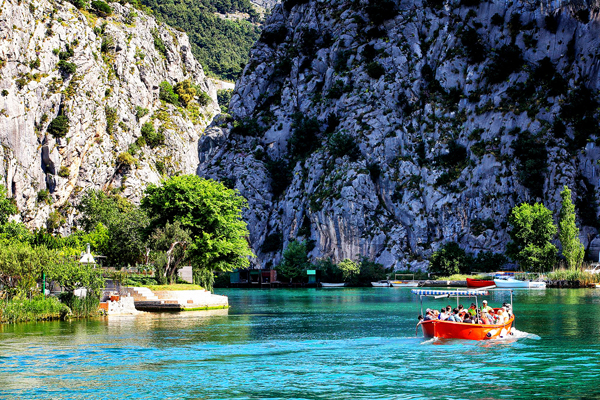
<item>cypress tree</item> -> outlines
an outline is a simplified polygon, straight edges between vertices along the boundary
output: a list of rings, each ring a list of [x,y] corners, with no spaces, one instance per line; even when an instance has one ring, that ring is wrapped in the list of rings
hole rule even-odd
[[[562,202],[562,206],[559,215],[559,237],[562,247],[562,253],[566,260],[567,266],[569,269],[579,267],[582,263],[584,255],[584,247],[579,238],[579,230],[575,222],[575,209],[571,197],[571,192],[565,184],[563,191],[561,192]]]

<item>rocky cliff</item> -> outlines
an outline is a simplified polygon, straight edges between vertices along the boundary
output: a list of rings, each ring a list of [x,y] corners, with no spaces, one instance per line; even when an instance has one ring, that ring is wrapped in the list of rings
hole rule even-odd
[[[441,1],[289,0],[275,8],[238,83],[230,105],[233,120],[213,125],[201,141],[199,174],[224,180],[239,189],[251,202],[246,214],[258,265],[276,263],[287,243],[294,238],[313,241],[312,257],[353,258],[361,254],[398,269],[423,267],[427,258],[445,242],[456,241],[468,251],[503,251],[507,242],[507,216],[514,205],[524,201],[542,201],[552,210],[559,211],[559,191],[567,184],[577,197],[577,208],[585,249],[598,251],[598,156],[599,20],[597,10],[578,4],[460,0]]]
[[[160,182],[161,177],[175,173],[193,173],[198,163],[197,141],[217,110],[216,91],[191,53],[187,36],[156,21],[138,10],[112,2],[112,15],[102,17],[76,8],[66,1],[36,0],[25,2],[14,0],[2,0],[0,10],[0,137],[3,162],[0,166],[0,175],[10,194],[15,197],[23,220],[33,227],[44,226],[50,213],[54,213],[55,222],[65,218],[68,226],[72,223],[75,212],[71,205],[76,204],[79,196],[89,188],[100,188],[117,192],[130,199],[138,200],[148,182]],[[199,90],[209,94],[210,99],[204,97],[203,106],[192,100],[184,109],[159,100],[159,86],[164,80],[172,84],[189,80]]]

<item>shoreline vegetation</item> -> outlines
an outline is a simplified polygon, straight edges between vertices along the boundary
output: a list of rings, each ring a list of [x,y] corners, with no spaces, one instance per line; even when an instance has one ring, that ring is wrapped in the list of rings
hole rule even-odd
[[[66,236],[61,235],[61,227],[67,222],[60,210],[52,212],[45,227],[32,230],[12,217],[19,213],[14,200],[7,197],[5,188],[0,185],[0,322],[16,322],[66,318],[82,318],[99,315],[99,303],[108,279],[129,286],[144,286],[154,290],[212,290],[215,272],[247,267],[253,254],[246,239],[249,233],[240,213],[248,204],[237,192],[216,181],[201,178],[195,175],[182,175],[163,180],[160,185],[148,185],[139,207],[113,191],[89,190],[77,206],[79,217]],[[178,283],[177,270],[184,265],[191,265],[194,285]],[[83,260],[87,245],[103,266]],[[132,265],[144,272],[136,276],[126,273]],[[41,201],[51,201],[49,193],[44,192]]]

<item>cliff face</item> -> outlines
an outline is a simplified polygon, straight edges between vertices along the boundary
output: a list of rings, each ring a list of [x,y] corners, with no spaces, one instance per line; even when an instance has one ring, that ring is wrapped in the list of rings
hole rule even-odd
[[[276,6],[239,82],[229,107],[236,123],[214,125],[200,143],[200,175],[229,180],[251,202],[246,214],[258,264],[276,263],[286,243],[294,238],[314,240],[313,257],[353,258],[360,254],[397,268],[425,266],[425,258],[447,241],[456,241],[469,251],[503,251],[508,238],[505,222],[512,207],[522,201],[540,200],[557,213],[562,185],[568,185],[576,195],[583,242],[588,250],[598,252],[597,226],[598,148],[597,91],[600,85],[598,50],[600,29],[597,12],[575,7],[546,8],[532,3],[459,1],[285,1],[286,6]]]
[[[147,184],[160,181],[161,176],[176,173],[193,173],[198,163],[197,141],[217,110],[216,90],[190,52],[188,36],[158,23],[152,18],[127,6],[112,2],[113,14],[104,18],[77,9],[68,2],[39,0],[29,2],[2,0],[0,11],[0,150],[4,161],[0,166],[0,175],[10,194],[15,196],[23,220],[32,227],[43,226],[51,212],[57,210],[67,219],[67,228],[73,221],[76,211],[71,207],[88,188],[101,188],[115,191],[133,200],[138,200]],[[200,106],[194,102],[185,109],[161,102],[159,98],[159,86],[163,80],[173,84],[188,80],[211,97],[206,106]],[[139,139],[145,123],[146,138],[153,135],[164,136],[164,140],[156,139],[152,148]],[[68,122],[68,130],[54,120],[62,114]]]

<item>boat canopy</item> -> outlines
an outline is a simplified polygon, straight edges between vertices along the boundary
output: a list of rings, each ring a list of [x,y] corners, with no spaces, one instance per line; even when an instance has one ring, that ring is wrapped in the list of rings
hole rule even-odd
[[[486,296],[489,294],[487,290],[431,290],[419,289],[415,289],[411,291],[414,295],[427,296],[449,296],[447,297],[456,296],[469,297],[482,296]]]

